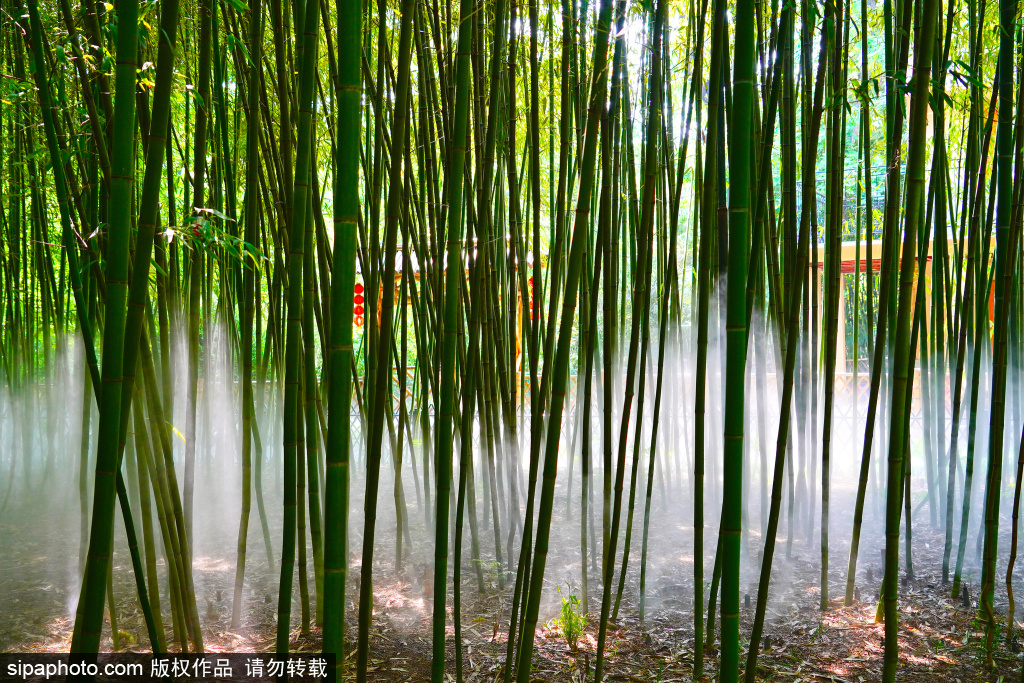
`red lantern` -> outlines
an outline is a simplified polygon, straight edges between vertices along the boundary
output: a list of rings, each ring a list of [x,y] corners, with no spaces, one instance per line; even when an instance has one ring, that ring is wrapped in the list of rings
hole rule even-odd
[[[356,283],[354,287],[355,296],[353,300],[354,304],[353,312],[355,317],[353,321],[356,327],[362,328],[363,323],[363,317],[364,309],[362,305],[364,302],[364,298],[362,295],[364,291],[364,286],[360,283]]]

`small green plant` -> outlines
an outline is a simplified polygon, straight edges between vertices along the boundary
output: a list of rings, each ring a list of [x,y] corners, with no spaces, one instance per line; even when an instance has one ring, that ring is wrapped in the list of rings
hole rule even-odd
[[[504,585],[503,581],[507,581],[510,576],[514,576],[516,574],[503,568],[501,563],[495,560],[488,561],[477,559],[472,560],[472,562],[479,565],[486,579],[489,588],[493,588],[495,585],[502,586]]]
[[[824,632],[825,628],[824,623],[818,620],[817,626],[811,635],[811,641],[813,641]]]
[[[573,652],[577,651],[579,639],[586,627],[586,615],[582,613],[579,598],[571,593],[568,597],[562,596],[560,616],[556,620],[557,627]],[[561,596],[560,587],[558,591]]]

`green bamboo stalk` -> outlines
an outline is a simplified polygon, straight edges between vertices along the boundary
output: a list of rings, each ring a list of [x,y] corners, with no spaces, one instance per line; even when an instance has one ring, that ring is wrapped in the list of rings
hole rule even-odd
[[[999,79],[999,118],[997,134],[996,183],[997,200],[995,269],[993,274],[995,287],[993,347],[992,354],[993,361],[988,463],[984,527],[984,552],[980,599],[981,610],[986,619],[986,663],[990,669],[994,667],[993,642],[996,630],[996,620],[992,605],[995,586],[1002,473],[1007,371],[1007,347],[1009,311],[1013,309],[1016,290],[1014,274],[1019,250],[1018,244],[1021,227],[1020,215],[1014,216],[1013,187],[1014,63],[1016,3],[1007,0],[1000,1]]]
[[[883,679],[887,683],[895,680],[898,657],[897,577],[901,495],[903,487],[902,464],[907,422],[905,418],[912,386],[909,379],[913,363],[909,344],[911,299],[914,280],[917,231],[923,204],[924,180],[924,156],[926,140],[926,120],[929,94],[927,87],[920,87],[912,95],[908,128],[910,132],[907,169],[906,217],[901,265],[897,326],[895,330],[891,416],[889,446],[889,470],[886,518],[886,557],[884,581],[885,629],[885,643]],[[920,54],[915,56],[914,83],[929,84],[938,4],[935,0],[923,0],[923,12],[917,42]]]
[[[317,385],[315,359],[314,319],[315,279],[313,252],[316,246],[313,226],[314,217],[307,212],[305,230],[305,244],[303,270],[304,292],[301,328],[303,341],[302,388],[304,401],[306,476],[307,504],[311,546],[313,555],[314,583],[315,594],[314,617],[317,624],[322,626],[323,612],[323,567],[318,449]],[[311,184],[315,185],[316,166],[314,140],[310,141],[313,157],[310,168]],[[306,547],[303,540],[300,549]],[[314,189],[312,193],[314,199],[316,194]]]
[[[449,174],[445,179],[445,193],[448,199],[447,256],[444,290],[444,339],[442,347],[439,422],[437,426],[437,468],[435,480],[437,487],[435,525],[433,636],[432,680],[438,683],[444,680],[448,542],[448,493],[452,455],[452,421],[454,410],[456,337],[458,318],[458,298],[462,272],[462,200],[468,119],[468,92],[472,30],[470,20],[473,13],[472,0],[461,0],[458,49],[455,67],[456,93],[455,98],[453,156]],[[473,395],[472,387],[466,387],[471,393],[464,398],[472,405]],[[464,465],[460,470],[460,489],[464,489],[463,475]],[[464,420],[472,420],[472,413],[462,415]]]
[[[184,511],[187,544],[191,548],[197,429],[196,421],[199,363],[199,338],[203,273],[206,255],[202,239],[193,240],[190,259],[188,350],[189,377],[186,412],[184,482]],[[193,185],[192,215],[195,226],[202,228],[202,212],[206,199],[208,132],[211,98],[210,94],[212,37],[212,0],[203,0],[199,8],[200,19],[198,103],[196,113],[194,151],[194,161],[192,171]]]
[[[284,459],[284,519],[276,636],[276,650],[283,654],[289,651],[292,590],[295,558],[297,514],[296,485],[299,430],[299,370],[303,268],[307,214],[311,206],[309,177],[311,172],[313,113],[315,102],[313,98],[314,72],[318,50],[319,17],[318,6],[311,0],[305,8],[302,30],[301,51],[299,74],[298,125],[292,213],[289,220],[287,316],[285,354],[285,397],[283,435]]]
[[[707,136],[701,205],[701,238],[698,280],[698,315],[695,411],[695,422],[694,553],[694,609],[695,629],[694,680],[698,681],[703,675],[704,642],[705,636],[703,608],[704,572],[703,560],[704,550],[704,485],[706,410],[706,379],[710,292],[713,254],[714,206],[717,199],[718,161],[717,147],[725,142],[720,137],[719,118],[725,114],[720,109],[722,84],[721,79],[721,67],[725,26],[725,4],[720,0],[716,0],[713,6],[713,25],[709,83]]]
[[[123,31],[118,34],[116,53],[114,123],[111,148],[112,190],[108,231],[110,245],[105,273],[107,291],[102,372],[99,433],[89,550],[72,640],[71,651],[75,653],[95,653],[99,649],[106,581],[112,545],[115,484],[118,460],[118,446],[125,323],[129,265],[129,242],[131,223],[131,202],[134,161],[135,94],[137,31]],[[139,6],[127,1],[117,7],[117,19],[120,26],[135,26]]]
[[[953,598],[959,595],[970,517],[974,467],[975,437],[980,396],[982,355],[988,330],[984,321],[986,293],[991,289],[987,276],[992,218],[996,194],[994,190],[998,177],[997,173],[992,174],[987,213],[983,228],[981,214],[985,209],[983,190],[999,85],[998,67],[994,79],[992,99],[979,168],[974,204],[971,208],[968,251],[965,276],[963,314],[959,344],[957,383],[958,391],[954,398],[954,435],[951,441],[951,453],[956,453],[956,440],[959,435],[959,416],[963,386],[962,375],[968,348],[968,335],[973,334],[969,410],[967,430],[967,452],[962,500],[961,524],[952,589]],[[986,235],[979,234],[984,229]],[[952,536],[949,528],[947,535]]]
[[[828,85],[830,108],[827,135],[827,172],[826,217],[827,260],[826,269],[827,292],[824,367],[824,407],[822,445],[820,552],[820,610],[827,610],[829,606],[829,521],[831,440],[832,434],[839,306],[841,279],[840,273],[842,221],[844,210],[843,175],[843,102],[841,96],[845,89],[841,88],[843,73],[839,44],[842,40],[839,26],[844,22],[841,2],[831,2],[825,6],[826,31],[830,34],[829,41],[830,72]]]
[[[664,2],[658,2],[653,17],[653,39],[648,113],[646,133],[642,205],[640,223],[638,230],[638,260],[633,283],[633,309],[629,347],[626,366],[625,391],[618,437],[618,449],[611,525],[604,558],[602,606],[599,625],[595,671],[595,683],[602,679],[604,664],[604,649],[608,623],[615,566],[616,548],[621,520],[622,495],[626,468],[627,443],[642,326],[648,317],[649,294],[651,282],[654,216],[659,152],[657,139],[661,129],[662,85],[662,45],[665,16]],[[634,442],[639,443],[642,438],[642,410],[639,406]],[[631,491],[635,491],[636,471],[634,466]],[[646,360],[646,346],[642,354]]]
[[[345,599],[348,564],[349,459],[351,450],[352,346],[353,291],[355,280],[356,230],[359,214],[359,160],[361,79],[360,70],[362,35],[362,0],[337,4],[338,84],[337,123],[333,185],[335,197],[333,219],[335,234],[330,307],[330,351],[325,370],[328,377],[328,401],[324,519],[324,653],[334,653],[335,659],[330,675],[330,683],[340,682],[343,668]]]
[[[730,128],[729,153],[730,173],[729,196],[729,266],[727,283],[725,407],[724,486],[726,492],[722,515],[723,559],[721,636],[722,646],[720,677],[724,683],[733,683],[739,680],[739,615],[740,539],[742,514],[743,447],[745,414],[745,376],[747,337],[746,307],[747,235],[751,221],[749,172],[751,163],[750,130],[754,97],[754,9],[752,0],[743,0],[737,6],[736,18],[732,124]]]
[[[250,67],[246,101],[247,115],[246,144],[246,183],[243,261],[242,337],[241,342],[242,366],[242,500],[237,547],[236,571],[232,606],[231,627],[236,629],[240,624],[247,550],[247,538],[252,488],[251,471],[253,434],[257,428],[254,423],[253,386],[252,362],[254,349],[253,328],[256,270],[259,256],[257,251],[260,196],[258,190],[260,116],[258,100],[260,68]],[[248,50],[254,65],[262,63],[263,23],[263,0],[253,0]]]
[[[149,454],[149,438],[144,422],[142,411],[133,411],[135,430],[135,446],[139,461],[137,473],[140,496],[140,507],[145,550],[147,585],[154,587],[151,608],[158,642],[154,646],[155,651],[166,652],[166,648],[160,602],[156,558],[156,549],[152,526],[152,504],[150,484],[150,475],[148,470]]]
[[[870,395],[866,420],[857,497],[847,574],[846,601],[851,601],[854,589],[864,503],[870,471],[870,465],[885,357],[887,346],[886,340],[892,317],[893,272],[897,256],[896,246],[899,204],[900,180],[898,171],[902,158],[885,157],[890,160],[886,181],[886,198],[882,236],[881,273],[878,294],[878,307],[876,333],[872,348]],[[887,100],[887,124],[892,123],[892,129],[887,129],[889,135],[894,134],[901,138],[904,120],[902,108],[897,112],[889,113]],[[869,290],[869,308],[871,295]]]
[[[544,572],[549,544],[549,532],[554,500],[554,487],[557,468],[557,456],[568,373],[571,332],[575,312],[586,227],[590,211],[593,180],[596,159],[597,135],[600,119],[599,112],[603,105],[607,88],[607,58],[608,36],[611,17],[611,0],[601,0],[595,31],[591,78],[591,95],[582,150],[580,182],[575,221],[566,271],[565,296],[562,303],[556,355],[554,359],[549,420],[545,446],[543,480],[529,588],[518,656],[517,679],[520,683],[529,683],[535,632],[538,619]]]
[[[390,357],[395,290],[394,277],[398,222],[403,204],[402,166],[397,149],[405,143],[408,118],[412,21],[415,7],[411,0],[403,0],[392,133],[392,161],[389,171],[389,187],[383,260],[384,268],[380,278],[383,283],[380,324],[375,355],[371,356],[370,369],[373,406],[366,445],[367,463],[366,492],[364,500],[364,525],[359,608],[357,667],[357,681],[366,682],[369,657],[369,631],[372,614],[373,591],[372,586],[372,566],[379,474],[385,409],[390,409]],[[435,582],[439,573],[446,586],[446,567],[435,567]],[[445,601],[445,589],[435,593],[435,600]],[[448,496],[445,490],[444,502],[438,500],[438,506],[447,505]],[[383,11],[380,18],[382,32],[385,18]],[[371,289],[376,289],[375,280],[371,280]],[[372,307],[368,318],[375,319]],[[447,519],[444,529],[447,534]]]
[[[745,683],[753,683],[756,679],[757,663],[764,623],[782,501],[783,476],[786,470],[786,455],[789,444],[797,359],[803,341],[800,337],[800,303],[804,294],[805,278],[797,275],[806,272],[808,266],[810,221],[806,220],[806,213],[810,211],[810,202],[804,201],[802,206],[795,254],[791,263],[794,273],[789,302],[784,309],[787,315],[785,336],[783,340],[784,371],[769,514],[762,556],[754,621],[749,642],[745,674]],[[805,155],[813,157],[816,150],[821,118],[824,87],[823,71],[825,64],[826,33],[822,32],[819,45],[818,74],[816,78],[808,128],[804,142]],[[791,116],[784,116],[783,139],[788,126],[791,138],[794,133],[795,122]],[[790,490],[789,516],[791,525],[793,516],[792,464],[789,478]],[[795,184],[795,167],[789,164],[788,182]],[[798,217],[792,216],[792,224],[796,225]],[[796,207],[792,197],[788,206]],[[804,183],[805,193],[811,184]],[[791,43],[791,35],[786,42]]]

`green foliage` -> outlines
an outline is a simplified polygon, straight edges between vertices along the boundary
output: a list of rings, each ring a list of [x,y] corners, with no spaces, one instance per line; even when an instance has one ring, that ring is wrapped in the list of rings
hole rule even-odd
[[[587,615],[582,613],[580,601],[576,595],[570,593],[568,597],[562,596],[560,616],[552,623],[560,632],[573,652],[577,651],[579,638],[586,629]],[[557,589],[561,597],[561,588]]]
[[[504,568],[502,563],[495,560],[489,560],[473,559],[472,563],[480,566],[487,580],[488,586],[494,588],[502,581],[515,576],[513,571]]]

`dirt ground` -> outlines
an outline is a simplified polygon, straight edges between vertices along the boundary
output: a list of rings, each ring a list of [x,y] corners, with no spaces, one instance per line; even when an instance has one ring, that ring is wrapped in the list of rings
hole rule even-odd
[[[819,554],[816,524],[811,544],[798,533],[788,559],[782,522],[757,679],[796,683],[815,681],[851,682],[881,680],[883,624],[875,622],[876,596],[881,582],[880,531],[868,519],[858,576],[858,602],[843,607],[850,518],[840,495],[832,517],[830,610],[819,610]],[[694,657],[691,523],[656,507],[651,532],[646,624],[638,619],[640,526],[637,522],[621,613],[609,626],[606,669],[608,681],[690,681]],[[923,513],[914,518],[914,580],[906,579],[901,557],[900,616],[900,680],[1009,681],[1020,678],[1021,660],[1018,644],[1005,638],[1006,590],[1000,575],[996,601],[1002,629],[996,640],[995,671],[985,669],[983,623],[977,619],[976,604],[951,599],[949,587],[941,582],[942,537]],[[76,519],[73,509],[55,505],[47,513],[13,508],[0,517],[0,651],[63,651],[69,648],[77,587],[77,527],[40,524],[40,515]],[[372,681],[429,681],[431,644],[430,535],[413,499],[410,504],[414,541],[400,571],[395,564],[393,520],[380,519],[375,557],[375,612],[370,636]],[[277,576],[268,572],[256,522],[251,529],[242,625],[229,628],[234,570],[234,542],[224,543],[220,553],[196,553],[195,580],[206,648],[211,651],[273,651],[277,605]],[[579,523],[565,518],[565,506],[560,502],[546,574],[545,602],[536,641],[532,681],[579,682],[594,666],[598,623],[592,615],[576,652],[571,651],[551,619],[557,614],[559,594],[553,588],[579,592]],[[484,572],[484,592],[479,592],[475,573],[467,561],[463,571],[463,652],[465,681],[496,681],[502,678],[512,586],[499,590],[497,569],[492,563]],[[119,539],[113,576],[122,649],[148,649],[125,544]],[[745,652],[757,597],[756,558],[746,554],[741,593],[741,644]],[[360,536],[351,545],[352,567],[347,596],[348,652],[346,674],[354,679],[354,646]],[[297,586],[293,616],[293,650],[314,651],[320,648],[319,629],[300,634]],[[600,584],[591,569],[590,612],[600,610]],[[717,652],[706,653],[705,679],[717,678]],[[449,620],[448,670],[454,681],[455,661],[454,634]],[[705,540],[706,578],[710,583],[714,537]],[[480,544],[493,554],[493,537],[482,532]],[[748,548],[758,554],[761,540],[752,532]],[[976,571],[968,582],[971,598],[977,598]],[[217,532],[230,534],[232,523],[226,519]],[[102,647],[113,647],[108,626]],[[1005,542],[999,572],[1005,572]],[[361,520],[353,520],[353,533],[361,528]],[[382,492],[381,507],[392,501]],[[166,613],[167,594],[161,596]]]

